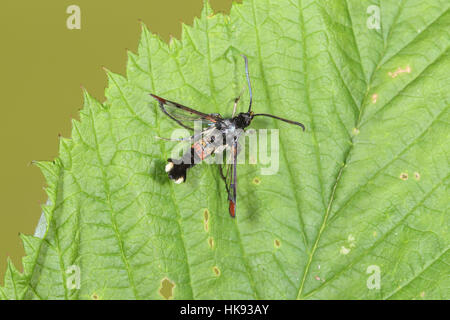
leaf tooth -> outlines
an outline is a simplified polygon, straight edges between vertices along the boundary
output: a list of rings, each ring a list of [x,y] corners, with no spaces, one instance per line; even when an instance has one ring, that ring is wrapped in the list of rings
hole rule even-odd
[[[31,255],[36,249],[40,240],[40,239],[31,235],[28,235],[21,233],[19,235],[23,242],[26,255]]]
[[[53,207],[54,209],[53,203],[56,203],[49,200],[47,203],[47,204],[42,205],[42,212],[43,212],[47,222],[50,221],[53,213]],[[53,195],[50,195],[48,190],[49,188],[46,189],[47,194],[49,198],[54,198]],[[47,225],[48,227],[48,224]]]
[[[71,150],[73,145],[73,140],[71,139],[60,137],[59,142],[59,147],[60,153],[59,157],[64,168],[70,170],[72,166]]]
[[[26,255],[24,257],[22,261],[23,266],[24,270],[24,274],[30,274],[32,271],[33,265],[35,258],[39,251],[39,248],[40,244],[43,240],[34,236],[30,235],[27,235],[20,233],[20,238],[22,239]]]
[[[92,112],[91,115],[95,116],[97,113],[106,109],[100,102],[96,99],[83,87],[82,89],[83,93],[84,103],[84,107],[88,109]]]
[[[54,187],[59,177],[59,172],[61,168],[61,164],[60,160],[57,158],[53,161],[33,161],[33,165],[34,163],[41,171],[47,183],[48,187]]]
[[[7,266],[8,272],[9,272],[15,275],[20,275],[20,273],[17,269],[9,256],[7,258]]]
[[[203,7],[200,18],[201,20],[202,19],[206,18],[212,14],[214,14],[214,12],[208,0],[204,0],[203,3]],[[197,18],[198,19],[199,21],[199,18]]]
[[[18,271],[14,265],[9,257],[7,257],[7,268],[5,273],[5,277],[4,286],[0,292],[4,299],[20,299],[23,293],[26,288],[25,281],[25,275]]]
[[[151,41],[153,40],[157,42],[157,46],[155,47],[163,47],[167,49],[168,47],[168,43],[161,39],[161,38],[158,34],[150,32],[150,31],[147,26],[143,23],[142,22],[141,29],[141,37],[138,46],[138,51],[139,53],[142,49],[144,51],[146,56],[147,50],[147,46],[151,45]],[[141,56],[141,54],[138,55]]]
[[[109,92],[113,86],[113,88],[118,88],[118,86],[123,84],[127,82],[127,79],[123,76],[117,73],[115,73],[103,66],[104,67],[102,67],[106,74],[108,78],[108,86],[106,89],[107,92]]]

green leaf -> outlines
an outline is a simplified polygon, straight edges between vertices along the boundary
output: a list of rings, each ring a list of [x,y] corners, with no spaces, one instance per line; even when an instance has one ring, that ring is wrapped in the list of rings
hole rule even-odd
[[[450,83],[449,34],[450,14],[448,1],[330,1],[244,0],[243,4],[234,4],[229,16],[213,14],[208,5],[192,27],[184,26],[181,41],[173,39],[168,46],[144,27],[137,54],[129,53],[126,77],[107,71],[109,82],[104,103],[97,102],[85,91],[85,104],[78,121],[73,122],[72,138],[60,140],[60,156],[53,162],[39,163],[48,184],[49,205],[44,206],[47,229],[43,238],[23,236],[26,253],[23,275],[9,264],[4,287],[0,288],[1,299],[112,299],[232,299],[450,299],[448,187],[449,179],[449,123]],[[233,100],[246,84],[241,53],[248,56],[254,95],[254,110],[304,122],[307,131],[267,118],[255,119],[251,127],[280,129],[280,166],[277,175],[261,175],[262,165],[238,165],[238,208],[236,219],[229,218],[225,191],[216,166],[203,164],[190,169],[186,184],[174,185],[163,170],[174,143],[158,140],[154,136],[169,136],[176,125],[159,111],[151,92],[209,113],[231,114]],[[373,19],[372,4],[380,8],[381,28],[368,28],[368,19]],[[77,266],[81,275],[79,289],[72,289],[74,273],[70,266]],[[246,93],[239,105],[243,111],[249,100]]]

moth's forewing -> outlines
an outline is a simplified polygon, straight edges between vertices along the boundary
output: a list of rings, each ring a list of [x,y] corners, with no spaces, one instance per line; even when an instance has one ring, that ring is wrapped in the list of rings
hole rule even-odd
[[[193,123],[195,121],[202,121],[207,124],[213,124],[222,118],[219,114],[206,114],[178,103],[162,98],[153,94],[150,95],[157,100],[162,111],[169,117],[183,127],[190,130],[194,130]]]

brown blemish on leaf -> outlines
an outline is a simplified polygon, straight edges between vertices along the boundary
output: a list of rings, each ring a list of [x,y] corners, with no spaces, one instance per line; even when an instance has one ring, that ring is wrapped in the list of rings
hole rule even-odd
[[[404,180],[408,180],[408,173],[401,173],[400,175],[400,179],[406,181]]]
[[[409,65],[404,68],[404,69],[400,67],[395,71],[393,72],[388,72],[388,75],[392,78],[396,78],[399,74],[404,73],[410,73],[411,71],[411,69]]]
[[[164,299],[168,300],[173,298],[173,289],[175,286],[175,284],[166,277],[161,280],[161,285],[158,291],[158,292]]]
[[[210,210],[206,209],[204,211],[204,227],[206,232],[208,232],[209,228],[209,211]]]
[[[208,239],[208,243],[211,249],[215,248],[214,247],[214,241],[213,237],[209,237]]]
[[[220,275],[220,271],[218,267],[216,265],[215,267],[214,265],[213,270],[216,276],[219,276]]]
[[[255,177],[252,182],[254,183],[252,184],[259,185],[261,183],[261,179],[257,177]]]
[[[421,178],[420,173],[416,172],[415,171],[414,176],[417,181],[420,180],[420,176]]]
[[[101,298],[95,293],[94,292],[91,296],[91,299],[94,300],[98,300]]]
[[[374,93],[371,97],[372,103],[375,104],[376,103],[378,98],[378,94]]]
[[[279,240],[277,239],[275,239],[274,242],[275,247],[278,248],[282,245],[281,244]]]

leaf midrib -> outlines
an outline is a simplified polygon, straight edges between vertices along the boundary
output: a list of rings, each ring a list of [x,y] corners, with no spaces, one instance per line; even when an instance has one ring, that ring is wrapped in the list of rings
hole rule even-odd
[[[301,298],[306,280],[311,264],[319,243],[321,236],[327,225],[328,218],[332,207],[338,185],[343,172],[346,167],[347,162],[353,149],[355,145],[354,136],[351,136],[351,141],[350,145],[344,155],[344,159],[343,164],[338,173],[332,191],[324,217],[320,228],[315,241],[304,272],[297,296],[297,300]],[[359,113],[358,117],[355,124],[355,128],[358,128],[364,111],[365,102],[369,93],[370,88],[372,80],[377,68],[374,68],[369,79],[369,82],[366,82],[366,90],[365,94],[358,107]],[[345,1],[346,11],[351,24],[352,36],[354,41],[360,62],[361,69],[364,70],[362,67],[362,61],[361,56],[356,38],[354,31],[353,24],[350,13],[348,8],[348,4],[347,0]],[[302,18],[303,20],[303,11],[300,10]],[[382,59],[381,57],[378,63],[379,64]],[[303,0],[299,0],[300,3]]]

